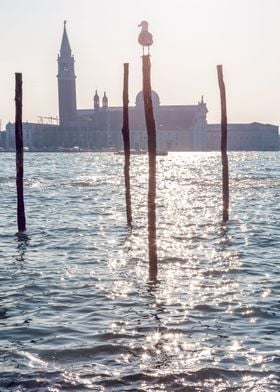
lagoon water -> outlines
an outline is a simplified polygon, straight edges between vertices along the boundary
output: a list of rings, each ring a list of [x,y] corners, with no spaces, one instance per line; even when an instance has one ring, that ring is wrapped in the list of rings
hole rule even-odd
[[[123,156],[111,153],[25,153],[25,191],[27,226],[27,238],[16,237],[15,156],[11,153],[0,153],[0,301],[0,391],[30,392],[91,391],[201,391],[205,392],[238,391],[263,392],[280,390],[280,284],[279,280],[280,258],[280,154],[276,152],[229,153],[230,177],[230,222],[221,224],[221,166],[219,153],[173,153],[157,158],[158,182],[157,208],[159,273],[156,281],[149,281],[147,242],[147,156],[131,156],[132,184],[133,228],[130,232],[126,226],[124,198]]]

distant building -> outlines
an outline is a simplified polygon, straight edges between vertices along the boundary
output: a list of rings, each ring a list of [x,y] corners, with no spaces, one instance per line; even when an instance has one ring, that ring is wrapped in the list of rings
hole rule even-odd
[[[254,122],[247,124],[228,124],[228,150],[239,151],[268,151],[279,150],[278,135],[278,127],[273,125]],[[221,142],[221,124],[208,124],[208,150],[219,150]]]
[[[65,21],[60,49],[57,59],[58,67],[57,79],[58,83],[59,125],[47,124],[23,123],[23,130],[24,145],[34,150],[69,148],[77,147],[87,149],[122,149],[123,145],[121,129],[123,118],[122,107],[110,107],[106,92],[100,97],[96,90],[94,94],[91,108],[83,109],[77,109],[75,63],[66,29]],[[158,150],[179,151],[203,151],[220,149],[220,124],[207,124],[207,107],[202,97],[197,105],[161,105],[159,95],[153,91],[152,96],[157,133],[157,146]],[[228,124],[228,150],[278,150],[278,127],[271,125],[252,123],[250,124]],[[147,136],[144,113],[143,93],[139,92],[136,98],[135,105],[129,108],[129,120],[131,139],[131,149],[147,149]],[[4,145],[6,149],[13,149],[15,144],[14,129],[14,124],[9,123],[0,137],[0,144]]]
[[[6,131],[0,131],[0,151],[2,151],[6,149]]]
[[[60,135],[59,128],[57,125],[22,122],[22,126],[24,146],[30,149],[40,150],[48,148],[50,149],[54,149],[58,146],[60,141],[59,139]],[[5,140],[5,144],[4,146],[6,150],[15,150],[15,123],[9,123],[6,125]]]

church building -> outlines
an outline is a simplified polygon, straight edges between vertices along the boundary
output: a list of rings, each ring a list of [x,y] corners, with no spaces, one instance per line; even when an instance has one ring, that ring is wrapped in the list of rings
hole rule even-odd
[[[76,100],[76,78],[74,66],[74,57],[72,53],[66,29],[65,21],[60,51],[57,59],[58,63],[58,73],[57,77],[58,83],[59,115],[61,132],[64,136],[63,147],[78,146],[82,148],[113,148],[118,149],[122,148],[122,107],[109,107],[106,92],[100,97],[96,90],[93,99],[93,107],[88,109],[77,109]],[[207,109],[203,99],[196,105],[161,105],[159,95],[153,91],[152,96],[157,133],[157,144],[159,149],[172,151],[189,150],[207,150],[207,123],[206,119]],[[129,118],[131,137],[131,147],[135,149],[147,149],[147,139],[144,112],[143,95],[140,91],[136,97],[135,106],[129,107]]]

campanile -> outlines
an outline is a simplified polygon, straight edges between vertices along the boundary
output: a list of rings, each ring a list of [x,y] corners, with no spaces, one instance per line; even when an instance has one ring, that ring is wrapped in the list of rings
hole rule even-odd
[[[58,91],[59,109],[59,113],[60,125],[65,126],[69,125],[71,121],[75,121],[77,113],[76,96],[76,79],[74,67],[74,57],[72,54],[66,29],[66,21],[64,21],[64,27],[61,45],[57,60],[58,64],[58,72],[57,76],[58,80]]]

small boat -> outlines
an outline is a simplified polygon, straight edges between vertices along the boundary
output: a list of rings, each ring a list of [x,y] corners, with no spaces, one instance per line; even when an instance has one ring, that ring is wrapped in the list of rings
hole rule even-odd
[[[133,155],[145,155],[149,152],[146,150],[130,150],[130,154]],[[162,150],[157,150],[156,153],[157,156],[164,156],[168,155],[168,151]],[[113,154],[118,155],[124,155],[124,151],[122,150],[118,151],[117,151]]]
[[[130,150],[130,154],[133,155],[143,155],[147,154],[147,151],[145,150]],[[118,150],[120,151],[117,151],[113,154],[118,155],[124,155],[124,151],[122,150]]]
[[[168,151],[164,150],[158,150],[156,153],[157,156],[164,156],[168,155]]]
[[[78,146],[74,146],[72,149],[72,151],[76,152],[80,151],[80,147]]]

